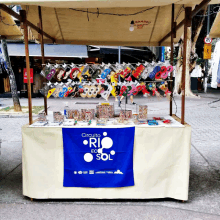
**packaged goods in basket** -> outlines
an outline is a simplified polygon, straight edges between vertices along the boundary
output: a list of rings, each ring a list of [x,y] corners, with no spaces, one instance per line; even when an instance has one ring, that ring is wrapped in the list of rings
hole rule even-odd
[[[92,113],[91,116],[92,114],[92,119],[91,120],[95,118],[95,109],[81,109],[81,120],[85,121],[86,119],[86,112],[91,112]]]
[[[125,119],[125,115],[124,114],[120,114],[118,119],[117,120],[118,123],[124,123]]]
[[[96,121],[96,125],[99,126],[105,126],[107,122],[107,119],[105,118],[97,118]]]
[[[138,114],[133,114],[133,121],[136,125],[138,122]]]
[[[139,114],[138,118],[141,119],[147,119],[147,107],[148,109],[147,105],[139,105]]]
[[[120,112],[120,116],[119,117],[123,115],[124,115],[125,119],[132,119],[132,110],[121,110]]]
[[[153,119],[154,120],[148,120],[148,125],[158,125],[158,122],[157,121]]]
[[[45,112],[42,112],[38,114],[38,118],[37,121],[42,122],[46,122],[47,121],[46,114]]]
[[[81,120],[80,119],[80,112],[76,109],[71,109],[67,111],[67,119]]]
[[[88,122],[92,120],[94,116],[93,114],[94,113],[90,111],[86,111],[85,116],[85,120]]]
[[[97,118],[113,118],[114,116],[114,105],[97,105]]]
[[[57,123],[62,123],[64,120],[64,114],[63,116],[61,112],[53,112],[53,119],[54,121],[52,122]]]

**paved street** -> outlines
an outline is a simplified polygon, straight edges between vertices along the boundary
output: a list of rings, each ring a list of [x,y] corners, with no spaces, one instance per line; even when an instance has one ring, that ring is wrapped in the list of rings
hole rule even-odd
[[[0,161],[0,219],[103,219],[166,219],[191,219],[195,220],[204,219],[220,219],[220,146],[219,142],[220,126],[220,91],[211,90],[206,94],[199,94],[201,98],[186,98],[186,117],[185,121],[192,126],[192,140],[190,172],[189,199],[187,202],[177,201],[172,199],[150,200],[116,200],[112,201],[86,200],[43,200],[31,202],[28,198],[22,196],[22,175],[21,168],[22,164],[21,157],[22,142],[21,133],[21,126],[29,122],[27,117],[15,118],[0,118],[0,139],[2,139]],[[149,114],[156,115],[164,115],[168,114],[169,103],[164,97],[159,100],[155,98],[150,99],[138,97],[134,101],[139,104],[148,104]],[[65,100],[61,99],[48,99],[49,111],[58,110],[63,110],[66,101],[69,101],[69,106],[73,106],[75,102],[100,102],[103,100],[97,99],[88,100],[80,99]],[[177,109],[177,116],[181,116],[181,97],[175,96],[177,107],[173,106],[174,114]],[[12,99],[0,99],[1,107],[12,106]],[[32,105],[43,105],[43,99],[39,98],[35,98]],[[129,99],[126,108],[135,111],[136,107],[129,104]],[[21,101],[22,106],[27,105],[27,99],[22,98]],[[121,109],[115,103],[116,112]],[[80,106],[88,106],[88,104],[80,104]],[[121,108],[125,108],[124,103]],[[114,98],[109,101],[113,102]]]

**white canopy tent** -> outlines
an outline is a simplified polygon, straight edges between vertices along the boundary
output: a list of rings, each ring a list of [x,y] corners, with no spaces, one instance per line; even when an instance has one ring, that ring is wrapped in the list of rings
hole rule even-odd
[[[31,27],[33,34],[36,39],[41,41],[42,60],[44,60],[44,43],[51,42],[61,44],[100,45],[129,46],[156,46],[171,45],[171,65],[173,62],[173,44],[178,41],[184,31],[184,44],[182,82],[182,110],[181,123],[184,124],[185,106],[185,87],[186,45],[187,27],[191,27],[191,19],[204,7],[210,3],[212,4],[219,3],[219,0],[197,0],[193,1],[189,0],[128,0],[113,0],[109,1],[87,0],[79,0],[61,1],[49,0],[31,1],[3,0],[2,3],[9,4],[20,4],[24,10],[22,10],[20,16],[1,3],[0,9],[10,14],[23,22],[24,28],[24,34],[26,49],[26,57],[28,81],[28,86],[30,91],[29,58],[28,41],[27,26]],[[133,32],[129,31],[130,22],[134,20],[134,24],[138,23],[147,24],[140,29],[135,28]],[[29,123],[32,124],[31,93],[29,90]],[[172,115],[172,99],[170,102],[170,115]],[[196,3],[200,5],[195,7]],[[185,10],[185,18],[183,13]]]

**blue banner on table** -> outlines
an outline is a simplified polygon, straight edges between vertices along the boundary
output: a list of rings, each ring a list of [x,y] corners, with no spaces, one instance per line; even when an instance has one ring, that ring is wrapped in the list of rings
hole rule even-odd
[[[64,157],[64,176],[63,187],[119,187],[134,186],[133,168],[133,153],[134,137],[135,127],[130,127],[126,128],[62,128],[63,137]]]

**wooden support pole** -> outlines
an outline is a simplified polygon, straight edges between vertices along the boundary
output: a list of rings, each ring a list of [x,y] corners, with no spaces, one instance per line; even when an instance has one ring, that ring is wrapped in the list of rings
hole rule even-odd
[[[175,6],[176,5],[172,4],[172,12],[171,27],[171,55],[170,59],[171,61],[171,65],[174,66],[174,55],[173,57],[174,49],[174,18]],[[170,100],[170,116],[172,116],[173,100],[172,101],[173,97],[173,81],[171,81],[170,84],[170,89],[171,93]],[[173,80],[173,72],[171,72],[170,76],[170,80]]]
[[[39,26],[40,30],[39,37],[41,44],[41,52],[42,60],[42,64],[45,64],[44,49],[44,43],[43,32],[43,28],[42,17],[41,6],[38,6],[39,22]],[[47,116],[48,113],[47,112],[47,95],[45,92],[44,97],[44,110]],[[47,81],[45,78],[43,82],[47,82]]]
[[[28,39],[27,21],[26,16],[26,11],[24,10],[20,10],[20,13],[22,20],[24,31],[24,40],[25,46],[26,62],[27,78],[27,83],[28,95],[28,99],[29,115],[29,124],[31,125],[33,121],[32,120],[32,106],[31,91],[30,74],[30,67],[29,56]]]
[[[185,10],[185,16],[184,33],[184,37],[183,54],[183,59],[182,76],[182,99],[181,116],[181,124],[184,124],[185,122],[185,80],[186,70],[187,52],[187,30],[191,25],[191,20],[192,8],[190,7],[186,7]]]

